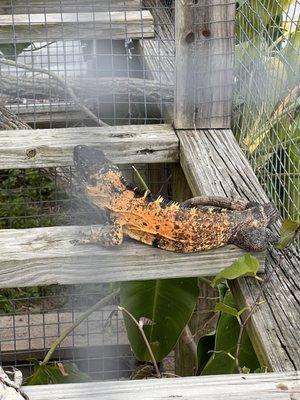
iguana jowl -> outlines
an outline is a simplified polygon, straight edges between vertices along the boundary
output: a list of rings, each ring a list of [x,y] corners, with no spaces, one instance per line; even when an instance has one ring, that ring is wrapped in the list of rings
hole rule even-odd
[[[255,203],[249,203],[244,207],[231,207],[236,209],[213,207],[189,207],[171,203],[167,203],[160,197],[154,199],[128,184],[122,175],[118,167],[114,165],[105,157],[103,152],[92,147],[86,146],[76,146],[74,150],[74,162],[76,173],[89,201],[98,207],[108,212],[111,224],[91,234],[87,242],[97,242],[106,246],[121,245],[124,235],[152,246],[171,251],[186,253],[207,250],[229,244],[234,244],[248,251],[264,251],[269,244],[278,240],[268,227],[278,219],[278,213],[271,203],[262,205]],[[212,203],[216,204],[216,198]]]

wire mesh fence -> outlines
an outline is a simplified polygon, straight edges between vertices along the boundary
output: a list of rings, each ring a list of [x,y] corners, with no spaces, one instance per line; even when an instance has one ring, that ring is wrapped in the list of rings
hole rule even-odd
[[[300,1],[251,1],[240,1],[237,8],[236,31],[236,54],[234,108],[232,117],[233,121],[233,129],[253,167],[258,178],[270,196],[279,208],[283,217],[299,221],[300,209],[300,149],[299,142],[300,122],[299,118],[300,74],[300,28],[299,21]]]
[[[28,377],[33,373],[36,363],[43,360],[51,345],[64,330],[72,325],[80,315],[110,291],[109,285],[101,284],[93,285],[69,286],[51,286],[20,290],[15,298],[6,298],[2,295],[0,302],[0,361],[3,368],[17,367],[22,371],[24,378]],[[76,328],[66,337],[52,355],[50,364],[62,362],[73,362],[84,373],[94,380],[128,379],[139,364],[132,353],[127,336],[122,314],[112,301],[111,304],[92,313]],[[171,372],[174,371],[174,357],[172,352],[164,362],[163,368]],[[13,291],[13,289],[5,289],[8,295]]]
[[[174,58],[174,42],[169,55],[162,50],[174,40],[174,27],[170,18],[170,5],[163,2],[150,0],[145,8],[140,0],[109,0],[102,2],[91,0],[82,1],[76,0],[63,1],[29,0],[25,2],[13,0],[2,3],[1,28],[0,52],[2,52],[1,77],[2,86],[1,101],[33,126],[64,126],[91,125],[90,119],[84,112],[74,97],[70,96],[69,88],[99,118],[110,124],[151,123],[161,122],[161,111],[164,104],[171,103],[174,91],[164,80],[162,75],[172,73],[164,66],[168,64],[168,58]],[[159,31],[168,32],[168,36],[161,39],[155,34]],[[154,22],[153,13],[162,16]],[[13,61],[9,64],[3,64],[4,58]],[[144,57],[140,49],[144,49],[148,56]],[[62,80],[53,79],[54,74]],[[21,64],[25,65],[27,69],[22,68]]]
[[[98,118],[111,125],[160,123],[173,118],[175,41],[174,24],[174,1],[152,0],[47,0],[3,0],[0,5],[0,88],[0,101],[32,127],[67,127],[96,125],[85,110],[84,105]],[[236,3],[236,25],[233,110],[231,116],[233,130],[263,186],[279,208],[283,217],[299,219],[300,201],[299,147],[300,45],[299,17],[300,1],[260,0],[241,0]],[[28,376],[34,365],[30,358],[39,359],[63,327],[72,322],[80,312],[88,306],[85,299],[99,295],[99,290],[88,288],[82,293],[76,288],[63,289],[55,293],[26,291],[20,299],[16,292],[1,292],[4,313],[0,317],[0,354],[3,365],[12,365],[22,368]],[[73,194],[72,169],[65,169],[69,182],[70,191],[62,190],[58,183],[59,169],[7,170],[0,172],[0,228],[24,228],[66,224],[95,223],[95,216],[79,205]],[[71,360],[95,379],[127,378],[135,365],[120,316],[113,306],[98,312],[73,333],[55,354],[55,361]],[[172,167],[165,165],[137,167],[154,194],[162,194],[167,198],[172,198]],[[232,83],[225,82],[218,100],[208,98],[201,102],[202,112],[209,103],[228,102],[228,92],[232,90]],[[215,76],[228,69],[217,62]],[[135,180],[130,166],[123,171],[130,180]],[[208,81],[211,88],[217,85],[210,74]],[[197,96],[199,85],[193,87],[195,103]],[[209,61],[216,63],[222,52]],[[195,43],[195,50],[202,45],[200,41]],[[214,23],[227,23],[219,18]],[[201,8],[200,1],[192,6]],[[218,116],[217,106],[213,115]],[[202,72],[194,71],[197,76]]]

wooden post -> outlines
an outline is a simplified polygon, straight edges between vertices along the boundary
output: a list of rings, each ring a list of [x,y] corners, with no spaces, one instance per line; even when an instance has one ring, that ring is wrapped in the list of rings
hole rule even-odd
[[[235,3],[231,0],[176,0],[175,19],[175,41],[176,45],[175,78],[174,124],[176,129],[211,128],[230,128],[230,123],[232,88],[232,78],[234,43],[234,29]]]

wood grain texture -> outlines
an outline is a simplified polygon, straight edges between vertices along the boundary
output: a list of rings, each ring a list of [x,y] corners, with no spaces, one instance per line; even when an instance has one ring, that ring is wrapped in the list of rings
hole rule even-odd
[[[100,78],[78,78],[74,79],[68,79],[67,84],[76,94],[80,98],[88,101],[87,105],[91,106],[100,99],[104,99],[109,102],[113,99],[118,102],[135,102],[141,101],[149,103],[156,103],[161,100],[168,102],[173,101],[173,89],[170,85],[157,81],[148,79],[116,77]],[[55,80],[36,76],[37,74],[22,76],[24,75],[12,73],[8,74],[4,72],[0,74],[0,81],[1,93],[11,98],[42,99],[49,99],[54,98],[56,103],[58,99],[63,101],[70,100],[67,95],[64,87],[59,86]]]
[[[76,121],[82,121],[87,118],[85,113],[80,109],[78,105],[72,104],[67,104],[63,102],[59,103],[47,103],[45,102],[41,104],[37,103],[29,103],[25,105],[21,104],[16,105],[12,104],[9,105],[9,110],[16,114],[21,118],[23,122],[30,124],[51,124],[62,123],[64,124]]]
[[[153,37],[154,33],[153,19],[150,12],[146,10],[141,11],[83,12],[61,13],[53,13],[4,15],[0,15],[0,43],[21,43],[39,41],[65,40],[70,39],[82,40],[87,39],[121,39],[130,38],[135,39]]]
[[[164,84],[169,85],[172,89],[174,86],[174,70],[175,48],[175,40],[174,23],[164,2],[160,0],[144,0],[143,4],[151,13],[154,19],[155,37],[148,39],[142,39],[138,41],[139,45],[139,50],[143,58],[143,63],[146,69],[147,79],[153,79]],[[160,108],[165,122],[172,122],[173,118],[173,99],[169,101],[161,97],[161,100],[157,102],[159,108]]]
[[[291,373],[234,375],[207,376],[200,377],[163,379],[151,379],[140,381],[96,382],[83,384],[51,385],[51,400],[80,400],[84,399],[95,400],[161,400],[177,398],[181,398],[185,400],[247,400],[299,400],[299,373],[295,372],[289,372]],[[24,387],[31,400],[49,400],[49,386],[46,385],[42,386]]]
[[[89,0],[27,0],[1,0],[0,7],[0,14],[32,14],[60,12],[93,11],[108,11],[139,10],[141,7],[141,0],[103,0],[99,1]]]
[[[226,128],[230,127],[233,72],[235,3],[231,0],[204,0],[200,2],[192,0],[181,0],[175,2],[176,7],[175,16],[175,31],[176,49],[175,72],[176,81],[174,109],[174,124],[177,129],[207,128]]]
[[[55,283],[62,284],[73,284],[154,279],[162,279],[180,277],[216,275],[222,269],[230,264],[245,252],[233,246],[228,246],[207,252],[196,253],[187,255],[174,253],[161,250],[130,240],[126,241],[122,246],[112,249],[94,245],[74,245],[72,241],[81,238],[83,233],[90,233],[91,227],[69,226],[65,227],[35,228],[14,230],[0,230],[1,251],[0,258],[0,287],[19,287],[51,284]]]
[[[265,302],[258,307],[247,326],[252,341],[261,363],[268,366],[271,370],[278,371],[300,369],[300,299],[299,295],[300,283],[300,259],[295,257],[285,258],[283,265],[278,265],[278,251],[273,250],[267,253],[266,264],[266,274],[274,270],[270,280],[264,291]],[[255,175],[230,130],[205,130],[196,132],[191,130],[178,132],[180,143],[180,154],[181,164],[194,195],[223,195],[235,197],[239,196],[264,203],[270,201],[260,185]],[[251,307],[259,291],[259,284],[251,278],[235,280],[231,286],[240,309],[246,305]]]
[[[128,125],[99,128],[99,127],[24,130],[19,130],[17,135],[15,130],[7,131],[0,131],[0,169],[15,168],[48,167],[72,165],[73,149],[76,145],[83,144],[96,146],[102,149],[112,161],[120,164],[133,163],[144,163],[177,162],[179,158],[178,139],[170,125]]]

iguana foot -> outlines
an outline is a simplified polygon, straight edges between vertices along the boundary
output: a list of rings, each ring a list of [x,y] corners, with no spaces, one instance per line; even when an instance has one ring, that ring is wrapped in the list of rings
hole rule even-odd
[[[253,251],[257,252],[261,251],[265,251],[270,244],[276,244],[280,238],[268,228],[254,228],[250,229],[246,229],[238,233],[234,239],[229,242],[247,251]]]
[[[100,227],[91,227],[91,233],[89,234],[83,233],[83,238],[72,243],[76,244],[99,244],[106,247],[112,247],[121,245],[123,241],[123,233],[122,226],[117,223],[109,225],[104,225]]]

